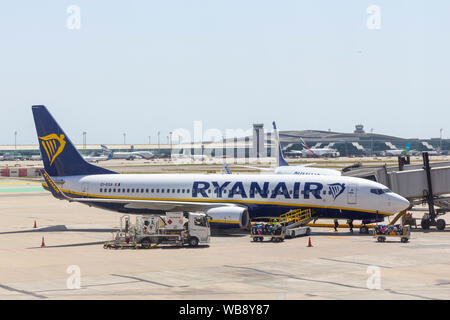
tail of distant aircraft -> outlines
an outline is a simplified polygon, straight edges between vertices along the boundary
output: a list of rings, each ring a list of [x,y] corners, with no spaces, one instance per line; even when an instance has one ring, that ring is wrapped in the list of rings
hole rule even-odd
[[[273,125],[275,138],[275,142],[277,149],[277,167],[286,166],[290,166],[284,158],[283,154],[279,137],[275,122],[274,120]]]
[[[403,151],[402,154],[405,154],[409,152],[411,147],[411,143],[408,143],[406,147]]]
[[[113,154],[112,150],[111,150],[105,145],[101,144],[102,152],[103,154],[108,155]]]
[[[68,137],[54,119],[45,106],[41,105],[32,106],[32,110],[38,138],[38,141],[44,164],[45,171],[51,176],[67,176],[78,175],[101,174],[110,174],[115,172],[99,167],[93,165],[85,161]]]
[[[309,151],[315,156],[317,155],[309,148],[304,140],[300,137],[301,145]]]

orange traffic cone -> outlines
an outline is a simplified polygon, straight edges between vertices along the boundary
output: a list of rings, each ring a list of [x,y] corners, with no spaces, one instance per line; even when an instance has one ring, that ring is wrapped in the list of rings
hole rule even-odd
[[[309,239],[307,247],[312,247],[311,240],[310,236]]]
[[[41,247],[45,247],[45,244],[44,237],[43,235],[42,240]]]
[[[37,228],[37,224],[35,219],[33,228]]]

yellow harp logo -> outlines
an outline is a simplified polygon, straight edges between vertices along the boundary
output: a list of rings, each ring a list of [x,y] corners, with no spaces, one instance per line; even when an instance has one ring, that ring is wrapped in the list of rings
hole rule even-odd
[[[50,167],[56,158],[63,150],[65,146],[66,142],[64,139],[65,137],[63,133],[59,136],[55,134],[51,134],[44,137],[39,137],[40,140],[43,147],[46,152],[48,159],[50,162]]]

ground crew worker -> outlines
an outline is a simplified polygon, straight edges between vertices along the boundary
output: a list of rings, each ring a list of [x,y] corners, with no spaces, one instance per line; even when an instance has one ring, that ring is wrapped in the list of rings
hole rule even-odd
[[[350,232],[353,233],[353,221],[352,219],[348,219],[347,222],[348,226],[349,224]]]
[[[336,217],[334,220],[334,226],[335,232],[339,231],[337,229],[339,225],[338,220]]]

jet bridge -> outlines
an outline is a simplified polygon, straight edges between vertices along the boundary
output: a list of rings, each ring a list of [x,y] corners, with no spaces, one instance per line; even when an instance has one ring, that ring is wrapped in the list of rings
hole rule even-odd
[[[436,220],[437,216],[444,214],[450,211],[450,162],[429,163],[428,152],[423,152],[423,165],[409,165],[409,159],[404,156],[399,156],[399,168],[382,166],[376,167],[362,167],[353,169],[343,173],[343,175],[364,178],[378,182],[387,186],[394,192],[399,194],[408,199],[414,205],[428,203],[429,211],[422,219],[422,228],[427,229],[432,225],[441,230],[445,228],[445,220],[441,219]]]

